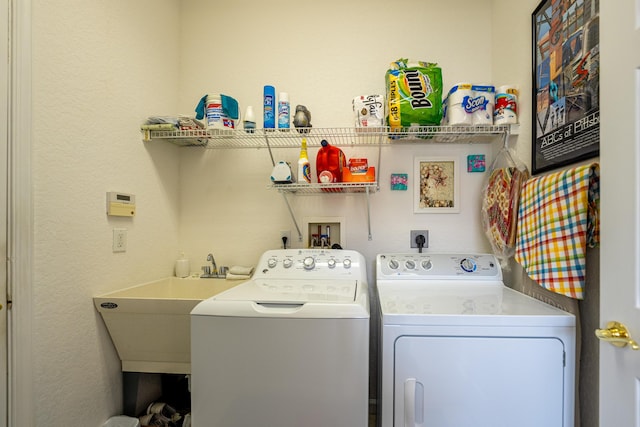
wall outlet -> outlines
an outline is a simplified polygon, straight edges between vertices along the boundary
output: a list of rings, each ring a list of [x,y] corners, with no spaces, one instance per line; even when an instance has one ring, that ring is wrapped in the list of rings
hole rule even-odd
[[[281,231],[280,232],[280,248],[284,249],[291,248],[291,231],[289,230],[283,230]],[[283,237],[284,239],[286,236],[286,247],[283,241]]]
[[[418,248],[418,245],[416,241],[416,238],[420,235],[424,236],[425,241],[423,247],[424,248],[428,248],[428,230],[411,230],[410,233],[410,247],[413,248]]]
[[[126,252],[127,242],[127,229],[123,228],[113,228],[113,244],[112,248],[113,252]]]

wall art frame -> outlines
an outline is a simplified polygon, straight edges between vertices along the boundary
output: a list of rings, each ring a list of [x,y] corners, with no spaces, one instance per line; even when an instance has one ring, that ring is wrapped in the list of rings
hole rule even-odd
[[[574,0],[542,0],[532,14],[533,65],[532,96],[533,103],[532,154],[532,172],[535,174],[599,156],[599,136],[600,120],[599,97],[599,13],[598,2]]]
[[[459,183],[460,179],[459,168],[459,162],[457,158],[449,157],[416,157],[414,160],[414,213],[460,213],[460,198]]]

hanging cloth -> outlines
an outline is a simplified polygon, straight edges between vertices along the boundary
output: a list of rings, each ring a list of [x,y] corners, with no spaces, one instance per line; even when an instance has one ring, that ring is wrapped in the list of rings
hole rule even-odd
[[[526,182],[522,191],[520,202],[515,259],[522,265],[529,277],[548,290],[573,298],[584,299],[585,267],[586,248],[599,246],[599,166],[597,162],[572,169],[530,179]]]

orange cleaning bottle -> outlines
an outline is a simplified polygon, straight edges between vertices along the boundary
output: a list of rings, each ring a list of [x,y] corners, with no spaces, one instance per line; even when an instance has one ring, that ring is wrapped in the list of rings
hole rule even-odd
[[[342,178],[343,170],[346,166],[346,158],[342,150],[337,147],[330,145],[326,140],[322,140],[321,143],[322,147],[318,151],[316,159],[316,168],[318,180],[319,183],[331,183],[342,182]]]

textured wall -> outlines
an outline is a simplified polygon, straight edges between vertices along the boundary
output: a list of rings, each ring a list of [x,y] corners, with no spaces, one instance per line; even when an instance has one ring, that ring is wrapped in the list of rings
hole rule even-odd
[[[147,115],[190,113],[203,93],[221,91],[260,111],[262,85],[274,84],[277,91],[289,91],[292,104],[305,103],[312,110],[315,127],[350,126],[352,96],[384,92],[384,74],[389,62],[403,56],[440,63],[443,69],[445,90],[460,81],[526,84],[531,77],[523,71],[524,63],[494,58],[509,46],[497,42],[493,15],[496,1],[433,1],[307,2],[277,0],[272,2],[183,0],[101,1],[33,0],[34,185],[35,248],[34,269],[34,362],[36,425],[99,425],[120,410],[121,386],[119,361],[90,297],[117,288],[172,274],[173,260],[184,249],[196,271],[211,251],[221,264],[253,264],[264,250],[279,246],[279,230],[294,229],[281,195],[267,188],[271,162],[266,150],[223,150],[181,149],[162,143],[142,143],[137,128]],[[365,199],[360,196],[303,196],[291,201],[299,222],[309,216],[342,216],[346,221],[348,247],[363,252],[369,263],[371,283],[374,257],[378,252],[408,250],[409,229],[429,228],[431,251],[489,249],[479,228],[479,192],[486,175],[464,173],[466,154],[486,154],[488,165],[500,144],[383,147],[380,174],[381,191],[371,196],[372,241],[367,240]],[[412,192],[389,191],[390,173],[412,173],[415,157],[455,156],[460,160],[462,211],[458,214],[413,214]],[[138,213],[135,219],[110,219],[105,216],[105,192],[112,190],[131,192],[137,195]],[[111,232],[115,226],[128,228],[128,252],[120,254],[111,253]],[[529,57],[528,27],[518,27],[514,50]],[[348,157],[367,157],[376,164],[378,149],[343,147]],[[297,149],[280,149],[276,160],[296,161]],[[522,16],[530,14],[529,7],[519,7]],[[528,136],[520,142],[528,147]]]
[[[176,148],[142,144],[138,130],[141,120],[150,114],[172,112],[177,102],[178,65],[170,58],[179,46],[178,20],[179,2],[171,0],[115,1],[47,1],[33,0],[33,166],[35,235],[33,287],[33,337],[35,426],[98,426],[121,409],[121,379],[119,361],[101,319],[93,307],[91,296],[171,274],[178,238],[179,164],[175,161]],[[115,190],[137,194],[138,215],[132,219],[114,219],[106,217],[106,192]],[[128,228],[128,249],[126,253],[111,253],[113,227]]]
[[[402,57],[436,62],[442,67],[445,91],[460,81],[490,82],[492,78],[491,1],[428,1],[402,0],[391,3],[381,0],[363,2],[300,2],[285,0],[271,2],[182,0],[182,35],[185,42],[181,63],[180,112],[191,111],[200,97],[209,92],[221,92],[235,97],[243,108],[251,104],[259,114],[258,125],[262,126],[262,89],[265,84],[273,84],[278,92],[288,92],[292,107],[302,103],[310,108],[314,127],[352,126],[351,99],[360,94],[384,94],[384,76],[390,62]],[[490,165],[495,145],[418,145],[383,148],[379,173],[380,191],[371,196],[372,241],[368,241],[366,204],[363,196],[313,195],[292,198],[291,204],[300,225],[307,217],[336,216],[345,218],[347,246],[363,253],[372,267],[375,255],[382,251],[408,250],[410,229],[430,229],[430,247],[434,250],[486,250],[486,243],[479,229],[478,194],[486,174],[466,174],[466,154],[485,154]],[[196,269],[203,265],[208,252],[213,252],[220,264],[254,264],[263,250],[280,247],[280,230],[292,230],[294,248],[303,246],[295,238],[295,229],[281,195],[267,187],[272,166],[267,150],[216,151],[200,149],[181,150],[181,175],[182,179],[180,244]],[[413,161],[417,157],[454,156],[460,160],[461,210],[459,214],[413,214]],[[347,157],[367,157],[374,166],[378,160],[378,148],[343,147]],[[411,184],[406,192],[390,190],[390,173],[409,173]],[[297,163],[299,149],[276,149],[274,159]],[[314,174],[317,149],[310,149],[309,156]]]

